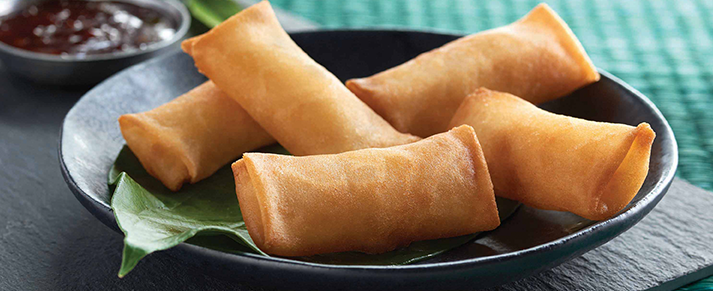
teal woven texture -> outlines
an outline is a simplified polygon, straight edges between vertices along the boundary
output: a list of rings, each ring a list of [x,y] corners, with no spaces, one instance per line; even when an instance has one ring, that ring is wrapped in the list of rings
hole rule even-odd
[[[650,98],[660,109],[672,126],[679,146],[680,158],[677,175],[702,188],[713,190],[713,1],[661,0],[595,0],[546,1],[569,25],[580,40],[596,65],[616,75]],[[542,1],[518,0],[495,1],[437,0],[351,0],[347,1],[327,0],[271,0],[271,4],[313,21],[326,28],[390,27],[437,30],[467,34],[507,24],[518,19]],[[713,290],[713,276],[679,290]]]

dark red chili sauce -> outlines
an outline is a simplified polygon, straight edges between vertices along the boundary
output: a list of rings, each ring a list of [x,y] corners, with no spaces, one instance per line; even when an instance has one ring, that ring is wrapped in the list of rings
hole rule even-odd
[[[120,1],[99,1],[55,0],[42,2],[28,6],[18,12],[0,18],[0,41],[18,48],[35,52],[66,56],[73,55],[81,58],[87,55],[101,54],[117,52],[128,52],[147,49],[150,44],[170,39],[174,36],[177,26],[169,17],[155,10]]]

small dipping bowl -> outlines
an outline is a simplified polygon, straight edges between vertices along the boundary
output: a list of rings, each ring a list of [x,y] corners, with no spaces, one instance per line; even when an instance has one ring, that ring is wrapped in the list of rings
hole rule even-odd
[[[169,39],[149,44],[145,49],[132,51],[119,51],[110,53],[88,54],[83,56],[71,55],[57,55],[35,52],[18,48],[0,41],[0,62],[13,74],[38,83],[67,86],[90,85],[98,83],[117,72],[125,68],[151,58],[176,49],[180,46],[180,41],[186,34],[190,25],[191,17],[185,5],[177,0],[112,0],[112,2],[122,2],[154,10],[164,15],[176,24],[175,34]],[[38,4],[48,0],[0,0],[0,19],[20,11],[34,4]],[[83,0],[100,2],[96,0]]]

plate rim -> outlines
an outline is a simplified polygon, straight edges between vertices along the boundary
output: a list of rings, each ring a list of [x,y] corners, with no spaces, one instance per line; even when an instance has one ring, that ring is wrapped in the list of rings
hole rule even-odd
[[[588,251],[597,247],[618,236],[636,224],[653,209],[664,196],[673,181],[678,165],[678,145],[669,122],[652,101],[640,92],[622,80],[601,68],[597,68],[603,79],[607,79],[637,98],[663,122],[663,129],[671,138],[671,167],[664,170],[661,177],[650,192],[630,208],[605,221],[600,221],[561,238],[528,248],[507,253],[447,262],[401,265],[334,265],[301,261],[278,257],[270,257],[249,253],[229,253],[189,244],[184,242],[173,248],[202,256],[219,257],[233,262],[280,267],[284,265],[299,268],[317,268],[321,270],[396,272],[426,272],[459,270],[505,262],[510,260],[537,255],[595,235],[601,229],[618,228],[615,234],[600,240],[584,251]],[[78,186],[66,166],[62,149],[63,137],[66,120],[75,108],[73,105],[65,117],[60,128],[58,143],[58,157],[63,177],[71,191],[85,208],[104,224],[123,235],[116,222],[112,210],[109,205],[94,198]],[[465,35],[429,30],[395,29],[370,29],[339,29],[297,32],[290,35],[367,32],[387,33],[398,32],[460,37]],[[77,102],[78,103],[84,98],[106,82],[110,82],[125,71],[139,65],[170,57],[181,52],[168,54],[128,68],[107,79],[85,93]],[[579,249],[573,253],[581,252]]]

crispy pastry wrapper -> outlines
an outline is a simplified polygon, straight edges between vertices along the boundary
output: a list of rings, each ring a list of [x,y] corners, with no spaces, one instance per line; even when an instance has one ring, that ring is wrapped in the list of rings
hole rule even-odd
[[[421,240],[458,236],[496,228],[500,224],[491,181],[479,142],[470,126],[461,126],[450,131],[411,144],[386,148],[372,148],[336,154],[299,157],[272,154],[248,153],[232,165],[240,207],[250,235],[259,248],[269,254],[284,256],[300,256],[347,251],[359,251],[369,253],[382,253]]]
[[[406,63],[366,78],[348,80],[346,86],[398,130],[424,137],[447,130],[448,123],[463,99],[477,88],[482,87],[511,93],[536,104],[562,97],[580,87],[599,80],[600,76],[580,43],[565,22],[547,4],[540,4],[524,17],[512,24],[467,36],[451,42],[441,47],[422,54]]]
[[[264,1],[240,12],[203,35],[185,41],[182,46],[185,51],[193,56],[196,66],[229,96],[241,104],[244,109],[284,147],[292,154],[301,155],[336,153],[372,147],[387,147],[416,141],[420,138],[399,132],[352,93],[331,73],[312,59],[296,45],[279,24],[269,3]]]
[[[470,125],[474,128],[482,144],[495,189],[496,195],[515,200],[537,208],[552,210],[568,211],[592,220],[603,220],[611,217],[623,209],[638,192],[647,176],[652,143],[656,135],[647,122],[634,127],[627,125],[591,121],[550,113],[508,93],[479,89],[464,100],[451,122],[450,126]]]
[[[129,147],[150,175],[158,179],[169,189],[177,192],[185,182],[194,183],[211,175],[221,167],[241,156],[244,152],[274,143],[274,139],[254,121],[242,107],[216,87],[212,82],[208,81],[174,100],[147,112],[122,115],[119,119],[121,132]]]

